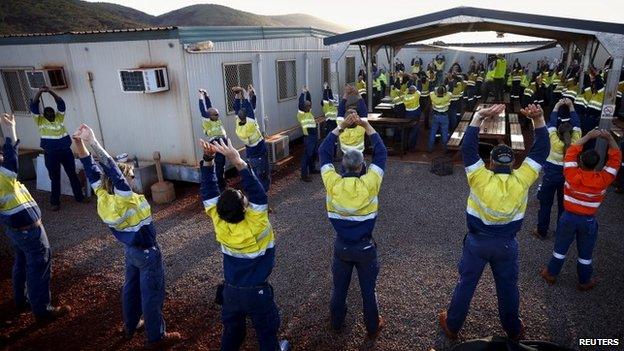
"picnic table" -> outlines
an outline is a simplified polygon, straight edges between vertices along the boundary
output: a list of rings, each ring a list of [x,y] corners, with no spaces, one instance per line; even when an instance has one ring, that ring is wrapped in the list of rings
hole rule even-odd
[[[495,139],[500,142],[504,139],[507,133],[506,122],[506,115],[504,110],[498,117],[486,119],[481,125],[480,130],[480,137],[486,139]],[[488,108],[493,105],[484,103],[478,105],[475,110],[475,112],[481,109]]]
[[[506,142],[516,151],[524,151],[524,138],[522,133],[522,129],[519,123],[517,114],[511,113],[508,115],[509,121],[507,121],[507,117],[504,111],[498,117],[485,120],[481,125],[479,135],[479,139],[485,139],[494,140],[498,143]],[[454,150],[458,150],[460,146],[466,131],[474,115],[472,112],[465,112],[456,128],[452,133],[447,144],[447,148]],[[493,106],[484,102],[476,107],[475,111]],[[507,122],[509,122],[509,135],[507,132]]]
[[[418,124],[418,120],[405,118],[383,117],[381,113],[369,113],[367,119],[370,124],[377,130],[379,130],[382,128],[391,128],[400,130],[401,138],[399,145],[399,155],[402,156],[407,152],[407,147],[409,134],[409,130],[417,124]]]

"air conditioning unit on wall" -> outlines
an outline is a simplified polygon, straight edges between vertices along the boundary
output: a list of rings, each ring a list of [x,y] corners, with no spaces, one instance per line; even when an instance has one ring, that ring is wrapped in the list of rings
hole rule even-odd
[[[54,89],[60,89],[67,88],[67,83],[63,67],[56,67],[54,68],[50,68],[31,70],[27,70],[26,73],[28,83],[31,89],[36,90],[44,86]]]
[[[272,136],[265,139],[268,148],[268,152],[269,162],[272,164],[276,163],[281,160],[289,156],[289,137],[286,135],[277,134]]]
[[[169,84],[167,71],[167,67],[160,67],[156,68],[142,68],[123,70],[119,70],[119,78],[122,91],[126,93],[155,93],[169,90]]]

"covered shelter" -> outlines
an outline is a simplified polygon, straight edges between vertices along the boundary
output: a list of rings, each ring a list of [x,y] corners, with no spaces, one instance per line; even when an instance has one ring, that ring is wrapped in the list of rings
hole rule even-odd
[[[589,67],[593,47],[601,44],[613,59],[612,68],[607,75],[600,127],[609,129],[615,109],[616,95],[624,57],[624,24],[565,18],[469,7],[459,7],[450,9],[346,33],[324,38],[324,44],[330,47],[331,63],[337,62],[350,45],[358,45],[366,65],[368,106],[372,106],[372,66],[373,56],[384,46],[392,72],[395,54],[403,47],[408,44],[455,33],[491,31],[516,34],[551,39],[563,47],[567,53],[566,60],[566,70],[572,61],[575,46],[584,52],[582,63],[582,68],[585,73]],[[333,90],[338,91],[336,72],[337,66],[332,63],[331,76]],[[579,85],[583,87],[583,74]]]

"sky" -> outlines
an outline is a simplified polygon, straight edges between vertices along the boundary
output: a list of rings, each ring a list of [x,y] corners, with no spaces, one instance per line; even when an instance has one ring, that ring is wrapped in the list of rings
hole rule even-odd
[[[134,8],[152,15],[158,15],[184,7],[196,4],[209,3],[218,4],[253,13],[264,15],[277,15],[295,13],[306,13],[341,25],[353,29],[359,29],[455,7],[462,6],[468,6],[508,11],[525,12],[532,12],[542,15],[548,15],[620,23],[624,23],[624,0],[519,0],[515,1],[503,0],[477,0],[467,1],[445,0],[395,0],[388,2],[376,0],[224,0],[201,1],[200,0],[99,0],[110,2]],[[457,42],[468,41],[469,35],[459,34],[447,40]],[[386,9],[381,5],[385,3],[392,5]],[[482,35],[479,41],[486,41]],[[88,0],[93,3],[98,0]]]

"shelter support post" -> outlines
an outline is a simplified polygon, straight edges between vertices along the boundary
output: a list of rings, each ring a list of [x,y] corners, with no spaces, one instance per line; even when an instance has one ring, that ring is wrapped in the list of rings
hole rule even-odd
[[[570,41],[567,46],[566,58],[565,65],[565,71],[567,71],[570,66],[572,62],[574,50],[574,43],[571,41]]]
[[[342,43],[334,44],[330,45],[329,52],[330,50],[330,82],[331,88],[334,94],[338,94],[335,96],[340,96],[341,92],[339,89],[340,84],[339,77],[338,62],[344,55],[349,46],[349,42],[344,42]]]
[[[606,84],[604,88],[605,90],[602,107],[601,117],[599,125],[600,128],[610,130],[612,126],[612,122],[614,114],[618,87],[623,64],[624,64],[624,35],[618,34],[597,33],[596,37],[609,53],[613,59],[612,67],[607,74]],[[599,139],[596,144],[596,149],[601,156],[601,160],[600,165],[604,165],[606,157],[606,151],[607,145],[605,140]]]
[[[579,79],[579,85],[578,85],[582,92],[584,88],[584,85],[585,75],[588,71],[589,66],[591,57],[593,42],[595,41],[591,40],[587,40],[585,48],[585,52],[583,56],[582,66],[582,70]]]
[[[367,87],[366,85],[367,93],[367,99],[368,111],[372,111],[374,107],[373,104],[373,88],[372,65],[373,49],[371,45],[366,45],[366,71]]]
[[[390,56],[389,57],[389,70],[390,78],[388,81],[389,84],[387,85],[385,95],[389,95],[391,87],[391,86],[390,82],[395,73],[396,69],[394,62],[395,62],[396,55],[395,48],[393,47],[389,47]]]

